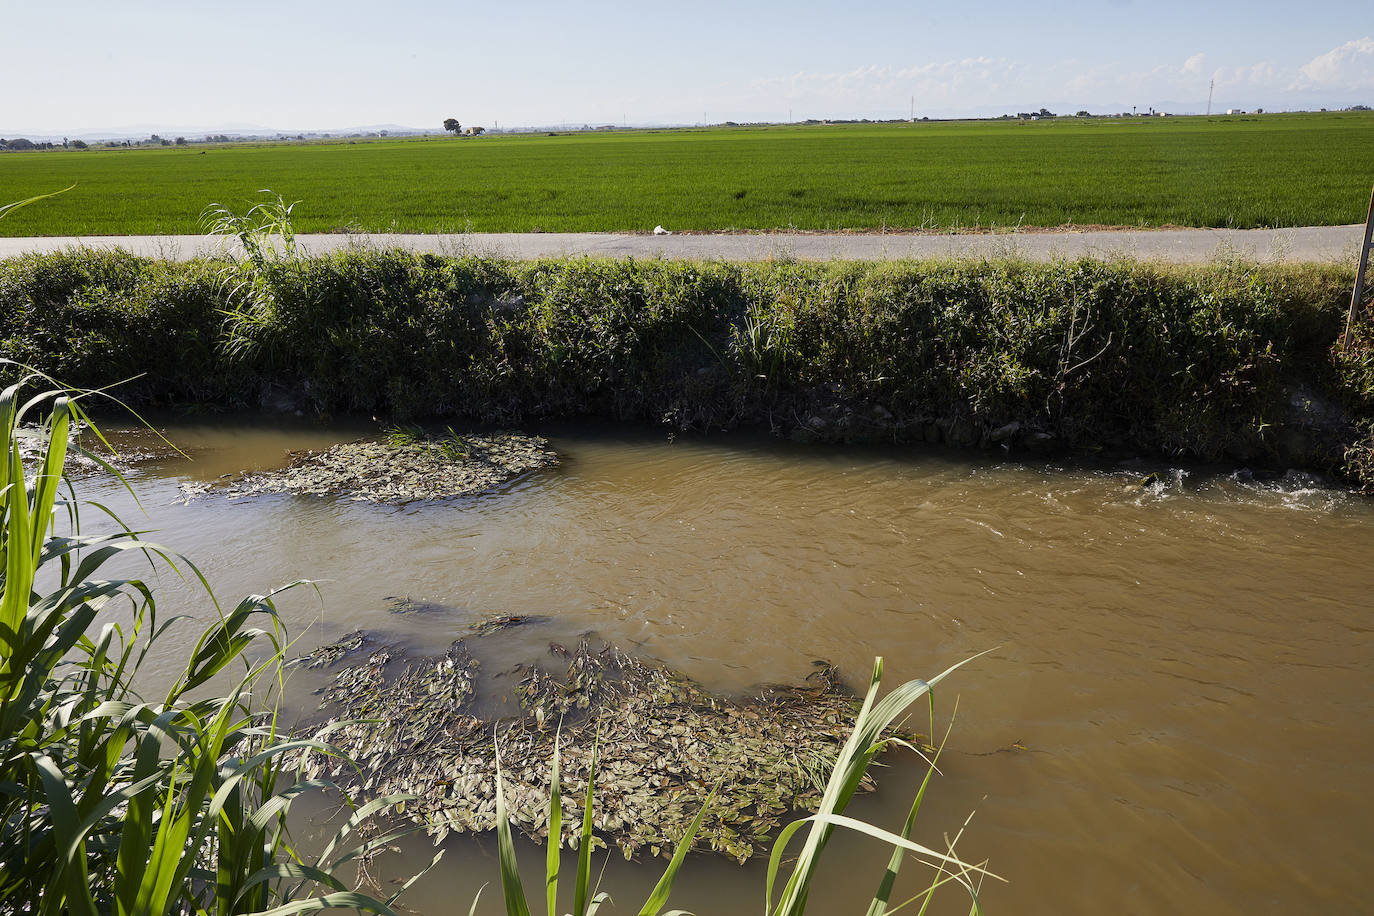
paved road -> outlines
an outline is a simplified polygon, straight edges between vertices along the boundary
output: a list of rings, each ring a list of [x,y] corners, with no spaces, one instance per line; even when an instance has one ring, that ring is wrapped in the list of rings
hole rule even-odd
[[[1265,230],[1194,229],[1135,231],[1045,231],[994,235],[801,234],[642,235],[599,233],[474,234],[456,235],[302,235],[297,238],[307,252],[318,253],[354,247],[400,247],[419,252],[471,253],[520,259],[570,255],[681,259],[761,260],[789,258],[804,260],[886,260],[951,257],[991,258],[1014,257],[1037,261],[1088,256],[1195,263],[1236,255],[1265,262],[1355,261],[1363,225]],[[201,236],[0,238],[0,258],[31,252],[47,252],[75,246],[118,247],[146,255],[185,259],[222,251],[225,241]]]

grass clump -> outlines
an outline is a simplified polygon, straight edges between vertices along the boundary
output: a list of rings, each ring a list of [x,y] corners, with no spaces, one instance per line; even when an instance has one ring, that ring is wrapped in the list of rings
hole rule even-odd
[[[222,346],[231,359],[240,363],[251,357],[253,348],[262,342],[264,336],[253,332],[258,328],[269,327],[279,321],[280,297],[285,284],[281,274],[296,267],[299,257],[292,217],[293,204],[287,204],[279,194],[275,199],[257,204],[240,215],[221,204],[213,204],[202,213],[203,226],[209,235],[236,239],[242,253],[219,268],[219,276],[229,308],[224,310],[225,319]]]
[[[1332,350],[1332,367],[1339,391],[1346,405],[1354,415],[1363,418],[1343,455],[1344,465],[1347,475],[1367,493],[1374,493],[1374,322],[1366,316],[1353,325],[1349,342],[1339,342]]]
[[[20,393],[39,377],[29,376],[0,394],[5,449],[3,502],[0,506],[0,565],[4,568],[0,613],[0,785],[0,911],[69,914],[306,913],[337,906],[393,914],[392,903],[349,890],[336,875],[348,864],[396,839],[395,832],[358,841],[360,823],[397,798],[351,809],[351,815],[317,856],[297,847],[286,822],[293,802],[307,792],[330,791],[330,782],[303,780],[285,764],[288,754],[308,748],[331,753],[323,741],[289,739],[281,730],[272,702],[285,646],[271,595],[248,597],[228,611],[214,605],[214,620],[196,643],[181,674],[161,697],[146,697],[137,687],[137,671],[175,621],[159,621],[154,590],[140,579],[121,576],[109,567],[129,552],[200,574],[124,526],[109,535],[82,534],[80,505],[62,479],[75,422],[89,423],[75,398],[56,388],[25,398]],[[45,447],[27,465],[16,442],[22,423],[38,418]]]

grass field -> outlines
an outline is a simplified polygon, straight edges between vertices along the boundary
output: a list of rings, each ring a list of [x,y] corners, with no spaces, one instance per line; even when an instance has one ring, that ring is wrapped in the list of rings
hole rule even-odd
[[[1319,114],[1018,122],[938,122],[886,125],[824,125],[417,139],[0,154],[0,203],[80,183],[71,193],[16,212],[0,225],[5,236],[197,233],[201,211],[213,201],[245,208],[264,187],[301,202],[295,211],[299,231],[647,231],[660,224],[674,230],[769,229],[933,229],[1079,225],[1254,227],[1345,224],[1363,221],[1374,171],[1374,113]]]

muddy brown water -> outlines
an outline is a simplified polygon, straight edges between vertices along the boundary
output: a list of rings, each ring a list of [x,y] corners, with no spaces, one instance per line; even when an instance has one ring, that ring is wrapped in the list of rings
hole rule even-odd
[[[1228,468],[1074,466],[894,449],[815,448],[741,437],[668,442],[662,434],[546,429],[565,463],[474,500],[396,507],[284,496],[176,503],[179,483],[281,464],[286,449],[330,445],[360,430],[254,423],[168,426],[168,435],[192,456],[140,464],[131,474],[147,517],[108,479],[83,480],[80,495],[107,502],[200,565],[223,602],[307,576],[319,584],[281,596],[282,612],[303,650],[360,627],[384,629],[421,648],[445,646],[465,624],[495,612],[551,615],[550,624],[511,632],[507,660],[541,658],[549,641],[588,630],[676,667],[720,692],[804,677],[817,657],[832,660],[857,686],[878,654],[886,658],[888,682],[930,674],[984,649],[997,649],[956,674],[937,698],[942,723],[958,705],[948,750],[922,813],[917,839],[937,845],[977,810],[958,847],[1009,880],[982,889],[986,913],[1240,913],[1368,910],[1368,854],[1374,840],[1373,503],[1297,474],[1261,484],[1236,478]],[[500,896],[490,838],[450,840],[446,859],[406,899],[422,914],[464,913],[478,888],[489,882],[479,912],[497,913]],[[765,869],[698,855],[684,868],[671,904],[703,914],[759,913]],[[854,839],[831,845],[810,911],[863,913],[887,858],[876,842]],[[853,812],[892,829],[900,825],[920,772],[897,758]],[[636,912],[663,865],[624,863],[616,853],[603,878],[619,912]],[[164,573],[162,612],[208,613],[198,592]],[[386,613],[384,599],[397,594],[439,603],[451,609],[407,618]],[[407,874],[430,860],[428,844],[416,840],[384,867],[387,875]],[[192,632],[183,628],[154,662],[153,677],[169,677]],[[531,894],[542,898],[540,850],[522,843]],[[917,890],[920,868],[908,862],[898,889]],[[939,912],[967,912],[967,901],[950,892]]]

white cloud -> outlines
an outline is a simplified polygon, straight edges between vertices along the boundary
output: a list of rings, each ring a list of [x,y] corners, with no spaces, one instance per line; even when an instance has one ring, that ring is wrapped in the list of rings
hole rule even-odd
[[[1133,69],[1102,60],[1065,59],[1044,67],[1005,58],[969,57],[909,66],[870,65],[837,72],[802,71],[720,89],[729,97],[713,101],[746,110],[783,110],[793,106],[800,117],[885,113],[888,117],[905,111],[907,98],[914,95],[916,114],[940,115],[961,112],[1014,111],[1019,107],[1047,105],[1056,110],[1112,110],[1121,105],[1166,105],[1181,111],[1203,111],[1209,96],[1209,81],[1215,81],[1215,105],[1251,107],[1311,106],[1343,103],[1342,93],[1374,88],[1374,37],[1349,41],[1299,67],[1298,61],[1214,61],[1203,51],[1146,69]]]
[[[1218,68],[1213,75],[1218,85],[1224,87],[1238,87],[1256,89],[1275,88],[1283,81],[1283,72],[1270,62],[1261,62],[1246,66]]]
[[[908,67],[866,66],[843,72],[828,73],[800,71],[791,75],[753,81],[748,88],[758,96],[794,99],[821,99],[833,104],[871,104],[876,100],[887,102],[910,95],[916,95],[918,106],[929,107],[944,104],[977,104],[998,101],[1006,97],[1019,79],[1020,66],[1003,59],[974,57]]]
[[[1298,76],[1290,88],[1302,89],[1354,90],[1374,88],[1374,38],[1366,37],[1350,41],[1324,54],[1320,55],[1298,69]]]

